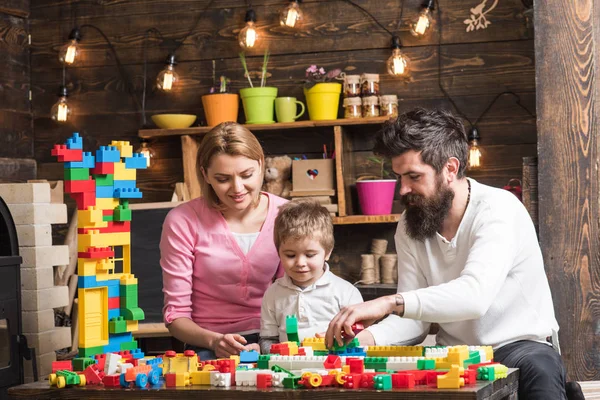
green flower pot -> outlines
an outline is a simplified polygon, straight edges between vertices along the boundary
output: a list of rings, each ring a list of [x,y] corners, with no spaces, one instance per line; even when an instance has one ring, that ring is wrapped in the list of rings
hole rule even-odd
[[[245,88],[240,90],[240,96],[242,100],[246,121],[246,124],[269,124],[274,123],[274,106],[275,98],[277,97],[278,89],[274,87],[258,87],[254,88]]]

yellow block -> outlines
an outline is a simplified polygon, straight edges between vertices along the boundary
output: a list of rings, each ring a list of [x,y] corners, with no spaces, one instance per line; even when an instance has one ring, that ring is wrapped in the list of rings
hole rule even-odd
[[[96,208],[102,210],[113,210],[119,205],[119,201],[118,199],[110,198],[97,198],[96,201]]]
[[[240,361],[240,356],[238,355],[231,355],[230,358],[231,359],[235,360],[235,366],[237,367],[239,365]]]
[[[136,180],[136,169],[127,169],[126,170],[125,165],[122,161],[114,164],[114,179],[117,180]]]
[[[85,252],[90,246],[99,247],[104,247],[126,245],[130,245],[130,232],[123,232],[101,233],[97,230],[89,230],[87,234],[78,234],[78,252]]]
[[[82,288],[78,289],[80,325],[79,334],[79,345],[83,348],[102,346],[108,345],[109,341],[108,318],[108,287],[99,287],[97,288]]]
[[[210,371],[198,371],[190,373],[190,380],[192,385],[211,385],[210,378]]]
[[[314,351],[315,350],[319,351],[323,351],[327,350],[326,346],[325,345],[325,338],[318,338],[314,337],[312,338],[305,338],[302,343],[303,348],[304,347],[312,347]]]
[[[133,147],[131,146],[129,141],[112,141],[110,145],[115,147],[119,150],[120,154],[120,157],[132,157]]]
[[[182,387],[191,385],[190,379],[190,375],[187,371],[183,373],[177,373],[176,376],[176,386],[178,387]]]
[[[437,376],[437,387],[445,389],[458,389],[464,385],[464,378],[461,378],[461,375],[464,375],[464,368],[460,367],[456,365],[453,365],[450,370],[447,374]]]
[[[78,210],[77,214],[77,218],[78,228],[103,228],[108,226],[107,222],[103,221],[102,209],[95,207],[88,207],[88,210]]]
[[[96,275],[97,260],[93,259],[79,258],[78,261],[78,265],[77,274],[80,276],[92,276]]]
[[[136,276],[129,274],[122,274],[122,276],[120,278],[120,285],[133,285],[138,284],[138,282],[137,278],[134,277]]]
[[[134,332],[138,330],[138,321],[131,321],[127,320],[126,323],[126,331],[129,332]]]
[[[418,357],[423,356],[424,352],[422,346],[369,346],[366,351],[368,357]]]

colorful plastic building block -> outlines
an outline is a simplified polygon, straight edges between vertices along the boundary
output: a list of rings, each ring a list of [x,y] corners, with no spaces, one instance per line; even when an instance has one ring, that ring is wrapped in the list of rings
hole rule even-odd
[[[286,318],[286,330],[288,341],[297,342],[299,342],[298,331],[298,324],[297,317],[294,315],[287,315]]]
[[[245,363],[254,363],[258,362],[259,357],[259,353],[254,350],[250,350],[252,351],[241,351],[240,354],[240,362]]]
[[[147,161],[146,157],[142,154],[138,153],[133,153],[131,157],[125,158],[125,167],[128,169],[146,169],[147,167]]]
[[[52,373],[56,373],[59,370],[73,371],[72,361],[55,361],[53,362],[52,363]]]
[[[391,375],[387,374],[381,374],[374,377],[374,388],[378,390],[391,390],[392,388],[392,379]]]
[[[76,372],[65,370],[59,370],[49,375],[49,382],[50,386],[55,386],[59,388],[63,388],[67,386],[72,386],[76,385],[81,386],[86,386],[86,379],[85,375],[81,374],[77,374]]]

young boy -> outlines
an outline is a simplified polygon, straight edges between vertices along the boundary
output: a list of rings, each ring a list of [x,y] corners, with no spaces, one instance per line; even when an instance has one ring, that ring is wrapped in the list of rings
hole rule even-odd
[[[298,332],[300,340],[326,331],[330,321],[343,307],[363,302],[361,294],[355,286],[331,273],[327,263],[334,246],[333,225],[328,210],[312,200],[300,202],[289,202],[281,206],[274,227],[274,240],[285,274],[282,278],[277,279],[266,291],[262,301],[260,338],[259,343],[262,353],[268,353],[272,344],[287,341],[286,315],[296,315],[298,322]]]

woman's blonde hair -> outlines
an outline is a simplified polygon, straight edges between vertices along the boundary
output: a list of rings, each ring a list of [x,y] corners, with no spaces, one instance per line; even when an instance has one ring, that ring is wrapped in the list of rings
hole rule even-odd
[[[278,252],[281,245],[289,239],[298,240],[309,238],[319,241],[326,253],[332,252],[334,245],[334,237],[332,220],[328,210],[317,202],[313,200],[302,200],[298,201],[291,201],[279,207],[279,212],[274,224],[274,241]]]
[[[209,132],[205,135],[200,144],[197,156],[197,174],[201,187],[202,195],[207,201],[210,206],[218,209],[222,208],[220,201],[211,185],[206,180],[202,171],[206,172],[214,156],[222,154],[226,154],[232,156],[243,156],[252,160],[258,161],[261,169],[260,174],[264,179],[264,153],[262,148],[256,137],[247,129],[241,125],[234,122],[225,122],[216,126]],[[258,198],[254,200],[258,204]]]

